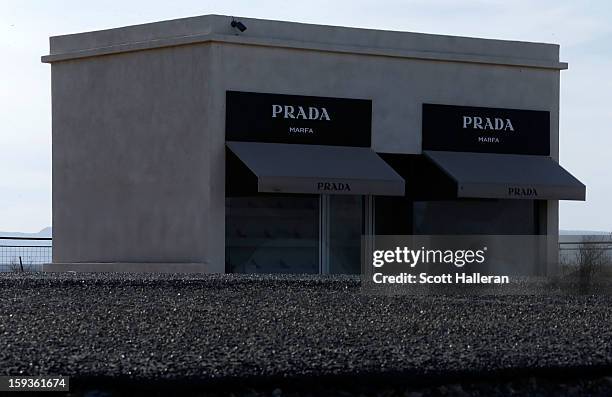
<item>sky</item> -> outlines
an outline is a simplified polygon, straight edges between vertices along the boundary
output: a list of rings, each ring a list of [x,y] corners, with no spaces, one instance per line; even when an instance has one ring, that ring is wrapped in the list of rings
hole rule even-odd
[[[0,118],[0,231],[34,232],[51,225],[51,126],[50,65],[40,63],[40,56],[48,53],[48,36],[60,35],[205,14],[220,14],[321,24],[514,40],[556,43],[561,45],[561,61],[569,62],[569,69],[561,72],[560,143],[560,163],[587,185],[587,202],[560,202],[560,229],[612,231],[612,177],[609,170],[612,133],[612,1],[518,0],[376,0],[238,1],[227,0],[219,1],[149,1],[0,0]]]

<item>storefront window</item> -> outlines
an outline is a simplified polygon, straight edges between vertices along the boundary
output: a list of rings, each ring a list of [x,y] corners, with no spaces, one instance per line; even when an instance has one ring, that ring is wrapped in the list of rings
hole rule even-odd
[[[538,235],[538,219],[536,202],[532,200],[502,200],[466,199],[464,200],[430,201],[414,201],[413,230],[414,234],[426,235]]]
[[[361,240],[364,224],[364,197],[357,195],[266,195],[242,197],[227,197],[226,202],[226,267],[228,272],[241,273],[313,273],[358,274],[360,270]]]
[[[245,273],[319,273],[319,197],[314,195],[285,196],[279,195],[260,195],[245,197],[226,197],[226,266],[228,272]]]
[[[308,274],[324,273],[341,274],[356,274],[360,272],[361,239],[369,216],[364,196],[354,195],[260,195],[226,198],[226,266],[228,272],[241,273],[285,273]],[[412,201],[402,197],[376,197],[374,204],[374,228],[376,234],[463,235],[538,235],[538,217],[536,201],[531,200],[487,200],[477,199],[434,201]]]

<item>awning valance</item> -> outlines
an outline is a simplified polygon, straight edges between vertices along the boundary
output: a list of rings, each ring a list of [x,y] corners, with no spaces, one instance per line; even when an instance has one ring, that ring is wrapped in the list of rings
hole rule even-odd
[[[528,199],[575,200],[585,200],[586,189],[584,185],[550,157],[544,156],[506,154],[456,152],[438,151],[426,151],[423,153],[445,173],[457,183],[457,197],[486,198]]]
[[[404,180],[391,167],[369,148],[357,147],[245,142],[226,142],[227,147],[257,176],[257,191],[262,192],[319,194],[346,194],[399,196],[404,195]]]

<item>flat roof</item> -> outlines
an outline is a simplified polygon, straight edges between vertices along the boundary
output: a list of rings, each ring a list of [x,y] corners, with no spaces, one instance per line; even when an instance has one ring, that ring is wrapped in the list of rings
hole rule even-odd
[[[567,69],[567,64],[559,61],[559,46],[555,44],[524,42],[369,29],[343,27],[215,15],[199,16],[96,31],[50,37],[50,54],[42,57],[43,62],[52,63],[66,60],[167,47],[210,42],[273,47],[307,50],[444,61],[495,64],[552,69]],[[247,31],[240,33],[229,25],[233,17],[247,26]]]

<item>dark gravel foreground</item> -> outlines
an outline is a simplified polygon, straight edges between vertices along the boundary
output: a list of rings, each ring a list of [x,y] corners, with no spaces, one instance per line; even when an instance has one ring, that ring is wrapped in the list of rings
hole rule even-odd
[[[158,395],[194,393],[220,395],[229,389],[236,395],[379,395],[383,396],[480,395],[612,395],[612,296],[487,296],[483,297],[403,296],[376,296],[360,294],[359,281],[349,277],[201,275],[57,274],[32,273],[28,274],[0,274],[0,370],[2,375],[62,374],[72,376],[73,395],[132,395],[138,391]]]

